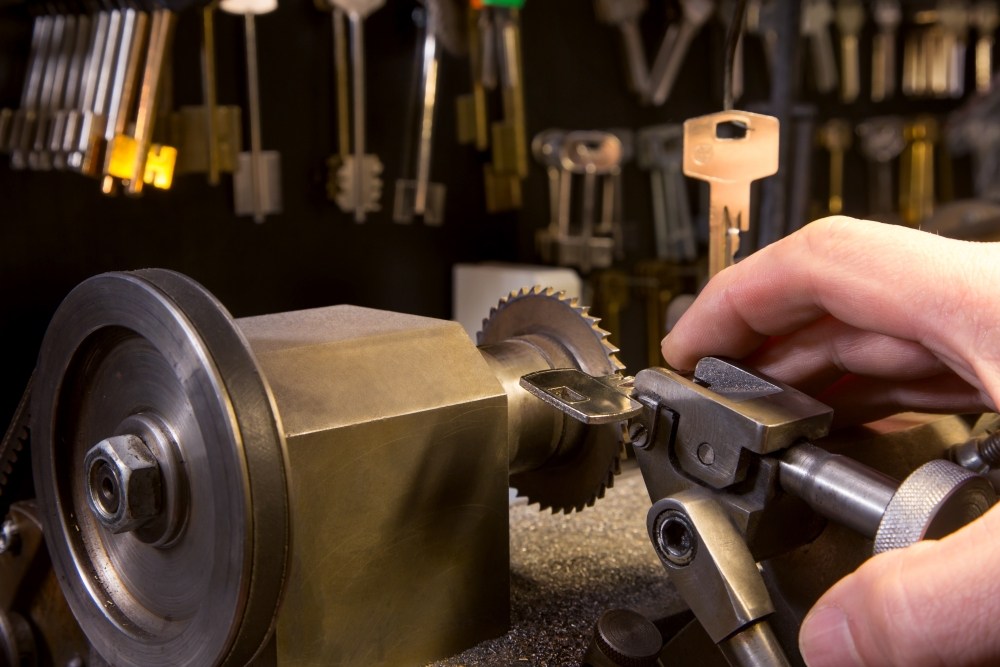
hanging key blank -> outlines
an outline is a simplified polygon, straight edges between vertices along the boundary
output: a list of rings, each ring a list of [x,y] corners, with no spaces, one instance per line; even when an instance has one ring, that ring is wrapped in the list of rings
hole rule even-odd
[[[727,111],[691,119],[684,123],[684,174],[708,182],[710,187],[709,227],[710,231],[709,276],[714,275],[731,264],[739,245],[739,233],[749,231],[751,182],[777,173],[779,158],[779,123],[775,117],[741,111]]]

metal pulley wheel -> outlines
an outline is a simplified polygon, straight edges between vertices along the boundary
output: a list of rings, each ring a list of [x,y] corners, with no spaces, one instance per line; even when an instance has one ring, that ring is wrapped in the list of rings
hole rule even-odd
[[[34,381],[31,416],[33,469],[47,545],[70,607],[96,651],[115,665],[245,665],[260,649],[272,630],[286,572],[289,528],[284,440],[270,391],[242,334],[222,305],[193,281],[166,270],[100,275],[81,284],[61,303],[45,336]]]

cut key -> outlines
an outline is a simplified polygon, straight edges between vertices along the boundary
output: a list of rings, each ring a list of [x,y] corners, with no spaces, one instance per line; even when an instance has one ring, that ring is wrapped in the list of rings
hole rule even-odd
[[[709,278],[733,263],[734,256],[739,247],[739,233],[749,231],[750,203],[750,186],[753,181],[776,173],[779,162],[779,121],[774,117],[742,111],[725,111],[688,120],[684,125],[684,145],[683,168],[685,175],[707,181],[710,187],[709,238]]]

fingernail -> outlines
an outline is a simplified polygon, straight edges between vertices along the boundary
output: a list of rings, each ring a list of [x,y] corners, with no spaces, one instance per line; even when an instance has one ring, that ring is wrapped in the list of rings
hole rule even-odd
[[[851,666],[862,667],[846,614],[837,606],[827,606],[813,611],[804,619],[799,635],[799,646],[802,656],[808,667],[846,667]]]

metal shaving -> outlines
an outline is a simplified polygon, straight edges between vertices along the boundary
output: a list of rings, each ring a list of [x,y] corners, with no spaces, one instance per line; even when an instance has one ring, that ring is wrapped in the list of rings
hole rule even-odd
[[[448,660],[432,663],[435,667],[516,666],[545,667],[578,667],[590,640],[594,624],[601,613],[612,608],[631,608],[653,619],[662,618],[684,607],[653,551],[646,532],[646,514],[651,504],[637,468],[628,468],[595,506],[578,513],[553,515],[522,503],[510,507],[512,629],[504,636],[480,644]]]

